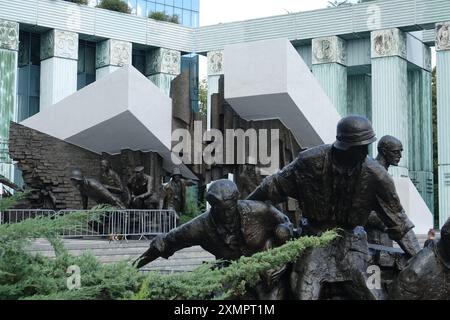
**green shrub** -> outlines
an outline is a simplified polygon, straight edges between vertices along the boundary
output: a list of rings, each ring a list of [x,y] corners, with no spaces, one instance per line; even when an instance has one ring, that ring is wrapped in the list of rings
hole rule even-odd
[[[204,212],[206,209],[206,205],[203,203],[197,203],[199,202],[192,198],[187,198],[185,207],[185,211],[183,213],[180,218],[180,224],[184,224],[184,223],[188,222]]]
[[[304,237],[291,241],[280,247],[258,253],[250,257],[243,257],[233,263],[229,266],[221,269],[213,268],[211,264],[207,264],[198,268],[192,272],[188,272],[176,274],[162,275],[158,273],[150,273],[137,294],[133,296],[133,299],[142,300],[151,300],[186,299],[190,300],[205,299],[222,299],[237,298],[241,297],[245,294],[246,288],[255,286],[260,280],[260,273],[270,269],[277,269],[288,263],[295,262],[301,252],[309,248],[323,246],[329,243],[338,236],[337,231],[329,231],[324,233],[321,237]]]
[[[160,21],[164,21],[178,24],[180,23],[179,20],[179,16],[177,15],[168,15],[164,12],[151,12],[148,17],[152,19]]]
[[[140,300],[153,299],[224,299],[244,296],[247,288],[254,286],[260,279],[260,273],[270,269],[274,269],[295,261],[301,252],[309,248],[326,245],[338,236],[336,231],[327,231],[320,237],[304,237],[291,241],[280,247],[258,253],[250,257],[243,257],[224,268],[213,268],[213,264],[206,264],[191,272],[168,275],[157,273],[151,273],[144,277],[139,271],[127,262],[111,264],[101,264],[94,256],[87,254],[77,257],[70,256],[57,235],[63,230],[80,228],[89,220],[98,221],[102,214],[112,208],[104,206],[99,206],[88,212],[76,212],[59,217],[29,219],[17,223],[0,225],[0,299],[65,300],[134,299]],[[47,238],[53,246],[57,257],[51,258],[32,254],[26,249],[33,239],[42,237]],[[81,288],[72,290],[67,289],[67,267],[77,265],[81,272]],[[4,199],[0,199],[0,206],[5,207]]]
[[[126,262],[109,265],[102,265],[93,255],[87,254],[77,257],[71,256],[64,247],[57,235],[63,230],[78,229],[88,221],[98,221],[101,215],[112,208],[104,206],[99,206],[88,212],[74,212],[60,217],[28,219],[17,223],[0,225],[0,299],[119,299],[130,298],[138,289],[143,279],[142,275],[133,267]],[[39,255],[34,255],[26,250],[34,238],[47,238],[54,248],[56,257],[52,259]],[[76,290],[68,290],[67,285],[67,268],[73,265],[79,266],[81,273],[81,288]]]
[[[131,13],[131,9],[128,5],[128,4],[121,0],[104,0],[96,7],[100,8],[118,12],[125,13]]]
[[[0,211],[14,208],[15,205],[22,200],[25,199],[28,193],[29,192],[15,192],[11,197],[1,198],[0,199]]]

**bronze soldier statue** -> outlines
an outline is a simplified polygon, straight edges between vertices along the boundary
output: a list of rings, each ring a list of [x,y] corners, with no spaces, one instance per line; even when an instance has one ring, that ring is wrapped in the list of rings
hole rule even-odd
[[[120,177],[112,168],[111,163],[107,160],[103,159],[101,162],[101,168],[100,181],[106,189],[107,189],[113,194],[119,198],[124,204],[128,204],[129,200],[129,196],[128,191],[124,186]]]
[[[173,170],[170,181],[164,185],[163,189],[164,197],[164,203],[163,208],[173,210],[180,216],[181,216],[185,209],[186,201],[186,187],[189,186],[194,185],[193,181],[186,180],[182,178],[181,172],[179,168],[175,167]]]
[[[394,137],[389,135],[387,135],[382,137],[379,141],[377,148],[378,152],[376,159],[387,171],[390,166],[398,166],[399,163],[402,157],[403,147],[401,141]]]
[[[131,196],[130,207],[133,209],[146,209],[150,206],[145,203],[152,196],[153,190],[152,186],[153,184],[152,177],[144,173],[144,166],[137,166],[134,171],[134,175],[130,179],[128,183],[128,187],[130,191]]]
[[[377,148],[378,150],[378,154],[375,160],[381,165],[387,170],[388,170],[390,166],[398,166],[402,156],[403,147],[401,141],[394,137],[389,135],[385,135],[379,140]],[[368,242],[374,244],[393,247],[393,243],[387,233],[387,227],[381,220],[376,212],[371,212],[365,228],[368,234]],[[418,252],[420,249],[420,245],[412,229],[408,234],[409,239]]]
[[[82,199],[82,205],[84,210],[88,210],[88,199],[91,198],[99,204],[109,204],[117,207],[121,209],[126,209],[124,205],[119,198],[114,195],[97,180],[92,178],[85,178],[82,173],[80,169],[76,169],[72,171],[70,179],[74,185],[79,191],[81,195]]]
[[[323,231],[333,228],[341,228],[342,237],[326,248],[313,249],[301,257],[294,268],[292,286],[295,297],[299,299],[319,299],[325,283],[342,283],[349,294],[360,298],[375,299],[379,297],[379,293],[369,289],[366,285],[368,261],[368,246],[365,232],[361,232],[357,227],[366,225],[370,212],[375,211],[386,226],[390,238],[396,241],[409,257],[417,254],[417,248],[406,235],[414,226],[405,213],[401,205],[392,179],[386,170],[376,161],[368,157],[368,146],[377,140],[369,119],[361,116],[353,115],[343,118],[337,125],[337,140],[331,145],[323,145],[311,148],[299,154],[298,158],[277,173],[264,179],[260,186],[248,197],[249,200],[270,201],[278,203],[289,197],[297,199],[302,210],[303,216],[308,222],[304,229],[305,234],[320,235]]]
[[[391,288],[390,298],[398,300],[450,300],[450,218],[444,225],[441,230],[441,237],[437,244],[426,247],[408,262],[407,266],[402,270]]]
[[[53,192],[50,186],[46,186],[40,190],[39,197],[42,204],[42,209],[45,209],[56,210],[57,206],[56,205],[56,201],[57,203],[56,197]]]
[[[197,245],[214,255],[218,259],[228,261],[236,260],[243,256],[249,256],[253,254],[282,244],[292,237],[292,225],[287,217],[274,207],[262,202],[239,200],[239,192],[236,185],[231,180],[219,180],[212,183],[207,192],[206,198],[212,208],[196,218],[164,235],[158,236],[151,241],[149,249],[133,263],[139,268],[153,261],[159,257],[168,258],[181,249]],[[270,288],[266,287],[258,292],[260,296],[283,295],[282,290],[287,287],[279,282],[275,281]],[[280,277],[284,269],[273,273]]]
[[[112,168],[111,163],[107,160],[101,160],[101,168],[100,181],[111,193],[119,195],[122,194],[123,190],[123,185],[121,180],[119,176]]]

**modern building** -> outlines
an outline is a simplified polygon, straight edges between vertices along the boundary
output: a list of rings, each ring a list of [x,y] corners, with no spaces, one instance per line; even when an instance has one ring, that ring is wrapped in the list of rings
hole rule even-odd
[[[60,0],[0,0],[0,78],[1,130],[2,148],[6,150],[9,120],[21,121],[38,112],[50,107],[78,90],[123,66],[131,64],[168,95],[171,80],[185,68],[194,73],[191,90],[196,91],[197,55],[207,55],[209,95],[217,91],[220,76],[226,73],[226,47],[235,44],[282,38],[289,40],[319,82],[341,116],[351,113],[365,114],[371,119],[379,137],[388,134],[398,137],[404,143],[404,157],[399,167],[392,170],[394,176],[411,178],[430,209],[433,210],[432,93],[431,46],[437,51],[437,87],[439,158],[439,197],[440,225],[450,216],[450,145],[448,123],[450,116],[450,41],[450,2],[446,0],[380,0],[348,6],[310,11],[203,27],[198,27],[198,1],[151,1],[137,0],[129,1],[134,14],[123,14],[94,7],[92,0],[89,7]],[[181,25],[147,19],[152,10],[181,15]],[[2,164],[2,174],[12,176],[11,165]],[[274,112],[267,109],[268,114],[258,114],[259,119],[272,116]],[[266,61],[260,68],[270,68],[271,61]],[[193,110],[199,104],[192,101]]]
[[[200,0],[126,0],[127,3],[131,10],[132,14],[143,17],[147,17],[155,12],[163,12],[169,16],[176,16],[180,24],[189,27],[199,27],[199,4]],[[88,6],[96,6],[103,0],[88,0]]]

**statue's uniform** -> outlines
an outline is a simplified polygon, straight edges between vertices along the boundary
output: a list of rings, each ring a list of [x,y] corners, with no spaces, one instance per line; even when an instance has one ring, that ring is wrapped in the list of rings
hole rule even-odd
[[[177,183],[175,180],[171,179],[163,188],[165,196],[164,199],[164,208],[170,209],[176,211],[178,215],[182,214],[185,208],[184,208],[186,201],[186,187],[185,183],[181,178]]]
[[[128,183],[128,187],[132,195],[135,197],[146,194],[144,198],[134,199],[130,204],[132,208],[137,209],[145,209],[149,207],[146,202],[151,197],[153,190],[149,190],[149,188],[152,189],[153,183],[153,177],[146,175],[141,179],[134,174],[130,179]]]
[[[431,246],[425,248],[409,261],[408,264],[399,275],[394,284],[390,295],[391,299],[404,300],[450,300],[450,261],[446,261],[439,252],[438,246]]]
[[[226,260],[236,260],[243,256],[249,256],[264,249],[268,240],[275,237],[275,230],[278,225],[285,224],[292,227],[287,217],[273,207],[261,202],[249,201],[238,201],[239,222],[229,226],[216,222],[213,214],[210,210],[196,218],[163,236],[155,238],[154,242],[159,252],[161,257],[168,258],[176,252],[181,249],[193,246],[200,246],[207,251],[214,255],[217,259]]]
[[[109,172],[103,173],[102,171],[100,178],[100,182],[113,193],[118,194],[120,194],[119,195],[123,193],[123,185],[121,180],[119,176],[115,171],[111,170],[107,171]],[[112,187],[111,189],[108,187]]]
[[[250,201],[238,201],[238,214],[236,220],[228,224],[220,223],[214,218],[214,212],[208,211],[165,235],[156,237],[152,242],[147,253],[147,263],[152,261],[158,257],[168,258],[177,251],[192,246],[199,246],[214,255],[216,259],[228,261],[238,259],[242,256],[250,256],[256,253],[283,243],[288,240],[290,236],[280,239],[275,231],[280,224],[289,230],[288,234],[292,236],[292,225],[287,217],[275,208],[262,202]],[[278,270],[271,270],[262,277],[267,281],[257,287],[254,293],[259,298],[267,299],[274,298],[285,298],[286,283],[282,284],[278,279],[285,274],[286,266]],[[274,282],[272,276],[277,278]]]
[[[384,168],[368,156],[361,166],[348,172],[342,171],[332,163],[332,145],[324,145],[309,149],[301,153],[296,160],[274,175],[266,177],[259,188],[265,199],[256,200],[270,200],[276,202],[282,202],[287,196],[298,200],[304,217],[307,218],[311,229],[314,233],[319,234],[325,230],[336,227],[351,230],[358,226],[364,226],[367,222],[370,213],[375,210],[383,222],[388,228],[388,232],[391,238],[395,240],[401,239],[414,226],[406,215],[401,205],[392,179]],[[255,200],[251,195],[249,199]]]
[[[401,240],[414,226],[407,217],[401,205],[392,179],[386,170],[376,161],[368,157],[360,166],[348,171],[342,170],[333,163],[332,156],[333,149],[331,145],[323,145],[300,152],[299,157],[279,172],[264,179],[260,186],[248,198],[252,200],[270,200],[277,203],[289,197],[297,199],[302,210],[303,217],[308,220],[307,233],[311,235],[320,235],[323,231],[333,228],[341,228],[343,239],[336,240],[329,247],[313,249],[301,256],[294,268],[291,283],[295,296],[300,299],[318,299],[321,295],[321,289],[327,281],[349,284],[356,296],[363,298],[377,298],[378,293],[368,289],[365,282],[368,278],[367,269],[369,261],[366,234],[354,234],[353,229],[359,226],[365,226],[372,211],[376,211],[383,222],[387,227],[390,238],[397,241],[402,246]],[[328,272],[314,272],[316,266],[323,266]],[[410,254],[414,255],[417,251],[408,247]]]
[[[98,181],[94,179],[84,179],[82,186],[79,189],[82,198],[83,204],[83,208],[87,210],[88,197],[100,204],[109,204],[120,208],[125,210],[124,204]]]

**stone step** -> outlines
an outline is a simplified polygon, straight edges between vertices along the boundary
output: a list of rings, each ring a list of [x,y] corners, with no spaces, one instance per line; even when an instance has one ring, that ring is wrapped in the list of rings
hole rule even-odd
[[[84,253],[89,252],[98,258],[101,263],[113,263],[121,261],[132,262],[148,249],[149,241],[113,241],[94,239],[95,240],[72,239],[64,239],[63,242],[66,249],[74,256],[79,256]],[[198,246],[184,249],[177,252],[168,259],[159,258],[141,269],[142,272],[156,271],[166,273],[192,271],[205,262],[215,261],[215,257]],[[29,252],[36,253],[49,257],[55,257],[54,251],[51,245],[44,239],[37,239],[28,249]]]

